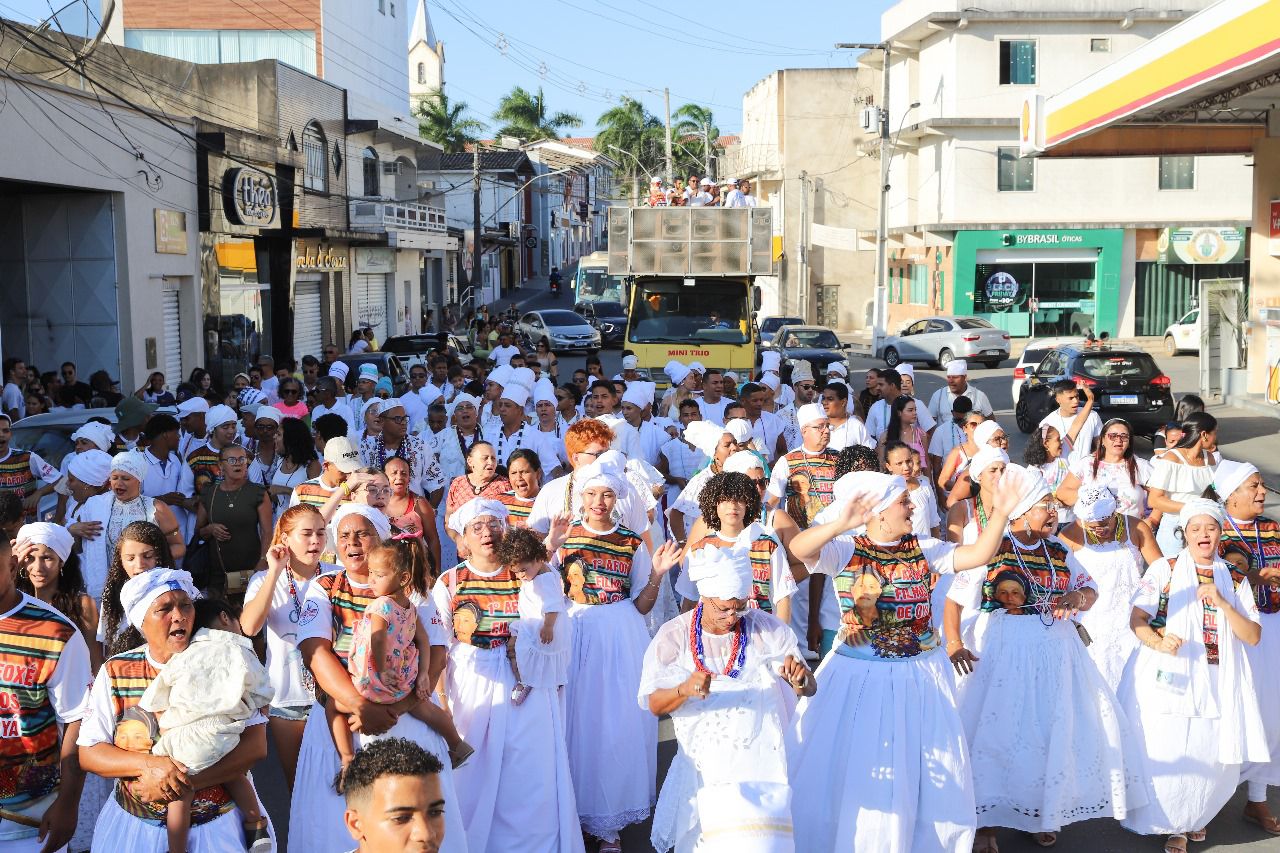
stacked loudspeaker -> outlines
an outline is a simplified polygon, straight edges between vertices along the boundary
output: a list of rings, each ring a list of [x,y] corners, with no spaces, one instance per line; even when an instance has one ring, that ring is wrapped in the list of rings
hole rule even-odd
[[[668,207],[652,208],[613,207],[609,211],[609,274],[614,275],[703,277],[773,275],[771,208]]]

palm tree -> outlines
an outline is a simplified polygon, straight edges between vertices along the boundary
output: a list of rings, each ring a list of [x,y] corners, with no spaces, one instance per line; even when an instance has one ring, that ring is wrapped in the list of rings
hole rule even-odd
[[[598,120],[599,129],[594,142],[595,150],[618,162],[621,172],[632,180],[633,199],[640,199],[640,175],[648,176],[658,171],[665,128],[657,118],[648,112],[640,101],[623,95],[619,105],[603,113]]]
[[[715,123],[712,110],[696,104],[685,104],[673,112],[673,136],[680,144],[672,148],[677,165],[676,174],[702,174],[708,160],[719,156],[721,152],[715,141],[721,134]]]
[[[517,85],[511,92],[501,98],[493,117],[504,125],[497,132],[498,136],[513,136],[528,142],[550,139],[559,139],[562,129],[579,127],[583,124],[582,119],[574,114],[562,111],[549,116],[541,86],[535,95]]]
[[[468,145],[477,141],[485,126],[479,120],[465,116],[469,105],[461,101],[450,104],[448,96],[438,87],[427,94],[420,102],[416,113],[419,119],[419,131],[423,138],[441,145],[445,153],[460,153]]]

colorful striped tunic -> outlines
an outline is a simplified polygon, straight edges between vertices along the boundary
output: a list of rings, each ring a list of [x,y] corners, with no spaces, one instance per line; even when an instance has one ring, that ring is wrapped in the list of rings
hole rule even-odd
[[[194,478],[194,489],[197,494],[201,492],[205,486],[219,482],[221,478],[221,473],[218,458],[218,453],[206,442],[192,450],[186,457],[186,462],[193,472]]]
[[[793,497],[796,493],[791,479],[801,474],[808,478],[810,485],[808,496],[825,507],[831,504],[833,484],[836,478],[835,469],[838,452],[828,449],[813,454],[801,447],[789,452],[781,458],[786,464],[786,475],[788,479],[787,497]]]
[[[333,650],[345,668],[352,645],[354,629],[368,604],[377,597],[370,588],[358,588],[351,583],[346,570],[321,575],[315,582],[329,599],[332,612]]]
[[[1219,664],[1218,624],[1217,607],[1203,602],[1202,638],[1206,651],[1206,661],[1211,664]],[[1159,595],[1156,615],[1147,621],[1152,629],[1163,632],[1166,626],[1171,585],[1171,580],[1163,586]],[[1197,582],[1202,585],[1215,583],[1212,569],[1196,566]],[[1233,567],[1232,572],[1234,581],[1235,571]]]
[[[128,710],[137,705],[146,689],[160,672],[147,659],[145,646],[111,657],[104,663],[109,679],[111,699],[117,725]],[[191,822],[193,826],[204,824],[232,810],[235,806],[223,786],[217,785],[196,791],[191,810]],[[134,797],[123,780],[118,780],[114,789],[115,800],[124,811],[152,825],[164,825],[166,816],[166,803],[145,803]]]
[[[28,451],[12,449],[0,463],[0,491],[14,492],[20,498],[24,500],[36,491],[41,479],[53,484],[60,476],[59,472],[36,455]],[[35,509],[25,512],[26,519],[35,519]]]
[[[527,527],[534,499],[525,500],[517,497],[514,490],[506,492],[499,496],[498,500],[506,506],[508,511],[508,523],[514,527]]]
[[[493,574],[483,574],[475,571],[464,561],[440,578],[436,584],[443,584],[450,591],[454,636],[458,642],[485,649],[506,645],[510,638],[510,624],[519,618],[519,594],[520,582],[509,568],[504,567]]]
[[[630,598],[632,562],[643,541],[639,535],[624,527],[618,526],[608,533],[597,533],[586,528],[581,521],[575,521],[570,527],[567,540],[557,553],[570,599],[576,603],[592,605],[616,603]]]
[[[1238,584],[1248,576],[1237,563],[1227,558],[1233,555],[1243,559],[1248,572],[1257,572],[1264,568],[1280,570],[1280,523],[1265,517],[1259,517],[1253,523],[1242,522],[1231,519],[1223,526],[1219,551],[1231,569],[1234,584]],[[1273,582],[1252,584],[1259,613],[1280,613],[1280,586]]]
[[[876,616],[871,625],[864,628],[863,635],[870,641],[864,646],[842,647],[840,652],[857,657],[865,656],[864,648],[877,659],[893,659],[914,657],[938,647],[940,640],[932,625],[931,592],[934,574],[917,538],[911,534],[890,546],[882,545],[864,535],[853,538],[853,554],[833,580],[842,614],[856,611],[859,586],[867,575],[881,588],[875,604]]]
[[[24,598],[23,602],[11,613],[0,620],[0,807],[17,811],[55,791],[60,782],[60,730],[48,683],[53,676],[65,648],[77,631],[61,614]]]
[[[1045,540],[1034,548],[1021,548],[1006,535],[997,552],[988,564],[986,576],[982,588],[981,610],[986,613],[1004,608],[995,598],[995,579],[1001,572],[1011,571],[1026,580],[1032,591],[1022,615],[1038,615],[1038,599],[1048,596],[1056,597],[1085,586],[1093,586],[1092,578],[1080,567],[1074,576],[1072,567],[1068,565],[1069,550],[1057,541]]]

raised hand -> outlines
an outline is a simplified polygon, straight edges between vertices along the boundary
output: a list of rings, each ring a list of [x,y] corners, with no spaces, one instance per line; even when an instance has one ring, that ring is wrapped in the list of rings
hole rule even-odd
[[[290,553],[287,545],[282,543],[273,545],[268,549],[266,556],[266,560],[269,570],[272,572],[278,573],[288,566]]]
[[[651,562],[652,566],[651,573],[656,576],[663,576],[681,561],[682,548],[674,541],[668,540],[654,553]]]

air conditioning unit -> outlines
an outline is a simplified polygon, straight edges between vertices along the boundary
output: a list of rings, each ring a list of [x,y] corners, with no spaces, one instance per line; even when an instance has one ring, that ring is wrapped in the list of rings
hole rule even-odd
[[[865,106],[860,112],[860,126],[863,131],[868,132],[873,132],[878,131],[880,122],[880,111],[878,107],[872,106]]]

